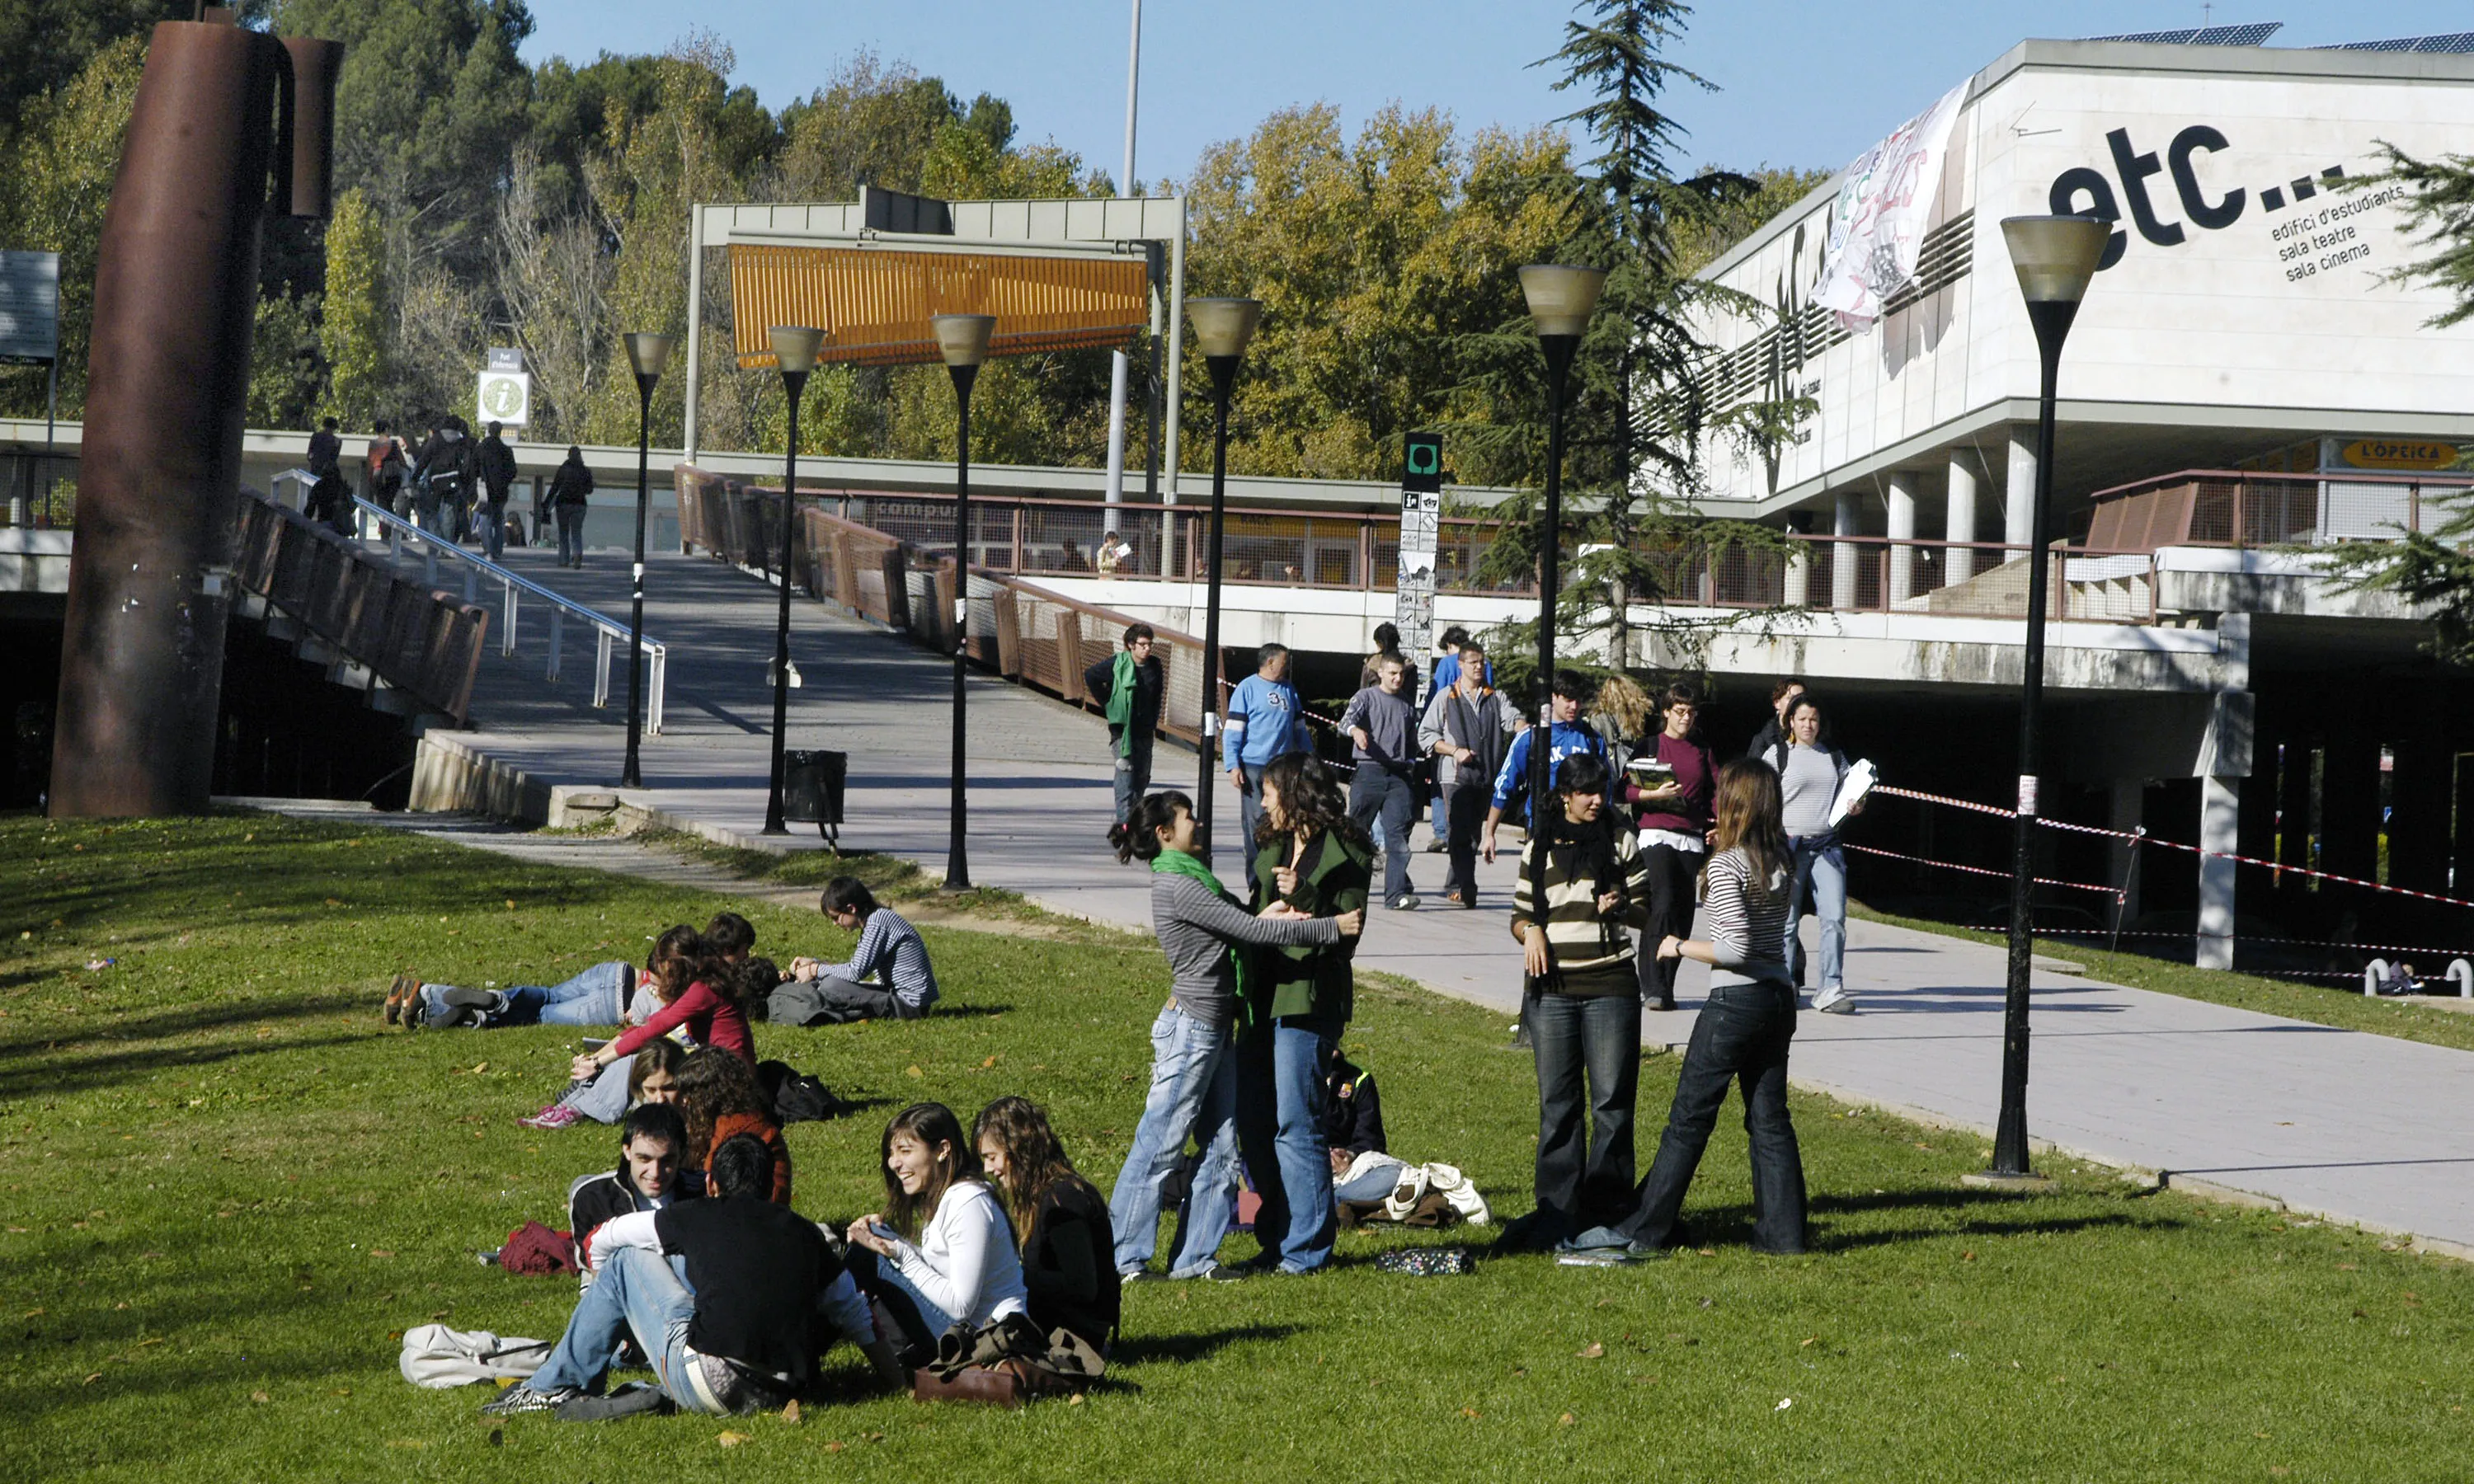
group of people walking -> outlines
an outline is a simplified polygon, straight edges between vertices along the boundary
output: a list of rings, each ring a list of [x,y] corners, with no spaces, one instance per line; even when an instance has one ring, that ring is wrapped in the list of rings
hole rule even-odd
[[[304,513],[346,533],[352,529],[352,493],[455,544],[478,544],[493,561],[500,559],[508,543],[522,544],[523,532],[509,511],[520,471],[500,422],[490,421],[477,441],[463,419],[448,414],[429,422],[424,433],[409,441],[383,419],[376,421],[353,479],[347,479],[342,467],[343,442],[337,418],[327,417],[308,441],[305,465],[313,480]],[[570,445],[534,514],[536,539],[552,520],[559,534],[561,566],[583,565],[582,528],[594,484],[578,445]]]

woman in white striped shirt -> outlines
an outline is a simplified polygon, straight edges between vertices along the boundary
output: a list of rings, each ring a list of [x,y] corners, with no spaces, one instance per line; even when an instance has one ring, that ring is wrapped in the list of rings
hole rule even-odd
[[[1721,768],[1715,791],[1715,853],[1701,876],[1709,937],[1704,941],[1666,936],[1656,948],[1661,958],[1691,957],[1712,966],[1709,997],[1695,1024],[1659,1149],[1629,1220],[1583,1235],[1574,1245],[1654,1251],[1687,1242],[1679,1218],[1684,1195],[1702,1157],[1731,1083],[1740,1083],[1750,1143],[1755,1207],[1755,1247],[1767,1253],[1791,1254],[1806,1251],[1806,1188],[1786,1099],[1788,1051],[1797,1017],[1797,995],[1785,963],[1792,863],[1781,818],[1781,794],[1777,775],[1761,762],[1738,759]]]

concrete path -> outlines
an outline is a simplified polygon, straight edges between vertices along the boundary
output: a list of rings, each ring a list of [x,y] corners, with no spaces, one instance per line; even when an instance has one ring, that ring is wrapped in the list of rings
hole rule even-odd
[[[2069,1155],[2267,1197],[2299,1211],[2424,1238],[2428,1245],[2474,1257],[2474,1054],[2300,1022],[2049,972],[2038,972],[2029,1116],[2035,1137]],[[1862,1000],[1856,1017],[1804,1016],[1793,1061],[1799,1085],[1983,1134],[1994,1123],[2000,1081],[2002,952],[1992,946],[1861,922],[1850,924],[1849,980]],[[1011,684],[974,677],[970,688],[970,874],[976,884],[1010,888],[1054,910],[1136,928],[1148,927],[1148,877],[1114,861],[1103,840],[1111,806],[1104,728],[1096,717]],[[670,728],[643,751],[646,788],[625,797],[689,828],[753,842],[764,818],[774,591],[716,562],[666,556],[651,562],[647,630],[671,645]],[[845,848],[889,852],[944,870],[950,754],[950,664],[802,599],[793,603],[793,657],[807,682],[791,694],[790,746],[837,748],[852,754]],[[1518,956],[1504,921],[1514,861],[1481,868],[1481,908],[1440,908],[1441,856],[1419,853],[1412,874],[1434,906],[1415,913],[1375,912],[1357,961],[1513,1016],[1518,1001]],[[580,678],[556,691],[541,685],[537,657],[485,660],[473,732],[435,736],[553,783],[614,785],[623,744],[623,710],[594,711]],[[568,573],[531,553],[509,553],[512,564],[604,611],[623,613],[625,576],[617,562]],[[1707,971],[1688,967],[1678,1013],[1647,1016],[1646,1041],[1686,1042]],[[1161,749],[1153,787],[1195,788],[1193,754]],[[1217,812],[1233,820],[1236,800],[1222,784]]]

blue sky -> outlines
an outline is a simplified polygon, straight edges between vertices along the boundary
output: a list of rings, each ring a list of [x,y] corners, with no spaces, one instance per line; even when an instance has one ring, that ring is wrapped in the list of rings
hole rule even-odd
[[[1572,95],[1550,92],[1551,69],[1524,65],[1557,49],[1570,8],[1554,0],[1257,0],[1240,5],[1152,0],[1145,7],[1137,176],[1182,175],[1208,143],[1242,135],[1276,108],[1323,100],[1338,106],[1349,130],[1389,101],[1447,108],[1465,127],[1537,125],[1572,109]],[[2082,36],[2201,25],[2202,5],[2182,0],[2074,0],[2037,5],[1935,0],[1774,0],[1758,4],[1705,0],[1670,57],[1719,86],[1672,96],[1673,112],[1689,128],[1688,161],[1836,168],[1953,84],[2025,36]],[[861,5],[843,0],[703,0],[691,7],[649,0],[531,0],[538,26],[528,57],[665,50],[692,25],[713,31],[736,49],[739,80],[775,108],[820,85],[841,60],[862,50],[908,62],[966,99],[984,90],[1010,100],[1024,138],[1050,138],[1113,174],[1121,161],[1129,0],[908,0]],[[2309,45],[2474,30],[2474,9],[2462,0],[2356,0],[2341,6],[2282,0],[2258,11],[2216,5],[2214,23],[2287,19],[2271,45]]]

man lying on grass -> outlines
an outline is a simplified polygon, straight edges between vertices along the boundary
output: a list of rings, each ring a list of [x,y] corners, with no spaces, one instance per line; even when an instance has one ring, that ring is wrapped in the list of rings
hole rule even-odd
[[[816,1226],[769,1200],[772,1157],[762,1139],[737,1135],[714,1152],[709,1198],[613,1217],[592,1234],[592,1265],[597,1275],[542,1370],[482,1407],[490,1416],[553,1410],[599,1390],[623,1334],[631,1332],[652,1365],[662,1400],[691,1411],[728,1416],[782,1407],[809,1384],[820,1350],[819,1321],[865,1352],[881,1376],[900,1377],[889,1349],[877,1337],[867,1304]]]

